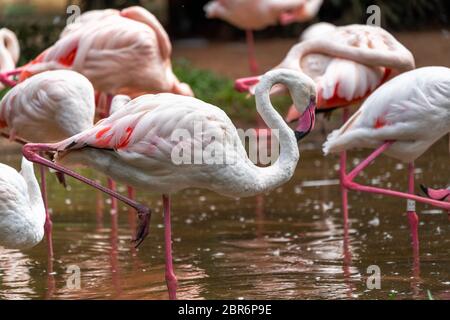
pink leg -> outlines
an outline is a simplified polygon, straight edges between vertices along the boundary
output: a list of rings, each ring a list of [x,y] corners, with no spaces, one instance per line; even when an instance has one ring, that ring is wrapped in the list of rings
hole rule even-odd
[[[53,254],[52,231],[52,223],[50,215],[48,208],[48,201],[46,185],[46,173],[47,169],[46,167],[41,165],[40,167],[41,179],[41,191],[43,199],[45,209],[46,217],[45,224],[44,228],[47,240],[47,245],[48,255],[49,261],[53,259]]]
[[[113,97],[111,94],[107,94],[105,107],[104,113],[100,115],[103,118],[107,118],[109,115],[111,109],[111,105]],[[111,214],[114,215],[118,213],[118,205],[117,200],[116,198],[112,196],[111,199]],[[107,180],[108,188],[113,191],[116,191],[116,187],[117,185],[115,181],[108,177]]]
[[[139,246],[148,234],[151,212],[149,208],[129,199],[121,194],[104,187],[96,182],[85,177],[73,171],[40,156],[38,152],[53,152],[57,151],[50,145],[46,144],[28,144],[23,147],[23,156],[30,161],[53,169],[68,175],[97,189],[111,196],[115,197],[119,200],[136,209],[139,219],[139,224],[135,239],[132,241],[136,243],[136,247]]]
[[[171,223],[171,206],[170,197],[167,195],[163,195],[164,218],[165,230],[165,254],[166,270],[165,276],[168,289],[169,293],[169,300],[175,300],[176,298],[177,283],[177,279],[174,272],[173,265],[172,246]]]
[[[340,156],[340,178],[341,182],[342,200],[342,205],[344,225],[344,229],[348,229],[348,189],[345,187],[343,182],[345,178],[346,173],[347,153],[346,151],[343,151]],[[342,120],[344,125],[346,123],[349,117],[349,112],[348,108],[343,108]]]
[[[135,189],[131,186],[127,186],[128,197],[133,200],[134,200],[136,196],[135,193]]]
[[[252,75],[257,75],[258,73],[258,66],[256,61],[255,52],[255,48],[254,35],[252,30],[246,30],[246,38],[248,50],[248,58],[250,71]]]
[[[419,256],[419,244],[418,225],[419,219],[416,213],[415,205],[415,201],[408,199],[407,202],[407,213],[410,226],[411,235],[413,250],[414,261],[415,261],[414,265],[418,266]],[[414,163],[411,163],[408,165],[409,181],[408,193],[414,195]],[[416,271],[416,267],[412,268]]]
[[[394,143],[396,141],[388,141],[383,144],[351,171],[351,172],[343,178],[343,183],[346,188],[363,192],[372,193],[408,199],[427,204],[446,210],[450,210],[450,203],[431,199],[419,196],[413,194],[400,192],[392,190],[368,186],[358,184],[353,181],[359,173],[369,165],[376,158]]]
[[[96,216],[97,228],[99,229],[103,228],[103,218],[104,202],[103,194],[101,191],[97,190],[96,195]]]
[[[113,196],[111,196],[111,215],[117,215],[118,211],[118,206],[117,199]],[[115,181],[108,177],[107,180],[108,188],[113,191],[116,191],[116,183]]]

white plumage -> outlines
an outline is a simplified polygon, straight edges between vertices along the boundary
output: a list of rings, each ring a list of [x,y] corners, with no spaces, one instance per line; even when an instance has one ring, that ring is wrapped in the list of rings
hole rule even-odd
[[[443,67],[425,67],[405,73],[393,79],[379,88],[367,99],[358,112],[353,115],[343,127],[331,133],[323,147],[325,154],[335,153],[354,148],[376,148],[386,141],[395,140],[396,142],[386,150],[385,154],[405,162],[412,162],[426,151],[437,140],[450,131],[450,69]]]
[[[40,190],[34,174],[33,164],[24,158],[22,160],[22,169],[19,174],[15,169],[0,163],[0,246],[13,249],[24,249],[32,247],[39,243],[42,239],[44,234],[45,210]]]
[[[80,74],[69,70],[57,70],[44,72],[27,79],[10,90],[0,102],[0,120],[9,128],[11,136],[18,136],[32,142],[51,142],[58,141],[78,133],[93,126],[95,110],[94,88],[87,78]]]
[[[273,108],[269,100],[268,91],[273,84],[281,82],[291,87],[293,99],[300,112],[304,111],[316,93],[313,81],[308,77],[289,70],[276,70],[265,75],[257,93],[257,102],[258,110],[268,125],[274,129],[279,129],[281,148],[281,153],[278,161],[268,167],[259,167],[253,164],[247,156],[237,131],[230,119],[221,109],[194,98],[170,94],[144,95],[129,102],[106,119],[99,122],[92,128],[62,142],[52,145],[52,149],[60,151],[58,161],[79,162],[88,164],[117,180],[148,191],[169,194],[188,187],[206,188],[228,196],[249,196],[270,190],[288,181],[294,172],[299,156],[295,135]],[[227,154],[233,162],[208,163],[176,164],[172,155],[179,144],[178,134],[184,134],[188,137],[181,142],[186,146],[191,146],[203,154],[214,144],[216,154]]]

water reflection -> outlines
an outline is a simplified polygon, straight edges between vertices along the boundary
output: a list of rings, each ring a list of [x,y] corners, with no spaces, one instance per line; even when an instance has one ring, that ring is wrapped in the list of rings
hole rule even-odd
[[[402,200],[357,193],[349,193],[349,228],[343,226],[337,171],[337,158],[324,158],[314,142],[302,151],[302,158],[295,176],[290,183],[262,197],[246,199],[228,199],[212,193],[198,190],[188,190],[173,196],[173,235],[174,261],[179,283],[178,297],[188,299],[223,298],[275,299],[378,298],[383,299],[428,298],[428,290],[435,299],[449,299],[449,272],[450,229],[447,216],[432,208],[418,205],[420,220],[420,262],[412,255],[408,223]],[[53,213],[55,258],[52,270],[47,263],[46,246],[45,242],[26,252],[0,250],[0,299],[54,298],[61,299],[168,299],[164,276],[163,223],[160,196],[137,193],[138,200],[145,201],[154,209],[149,237],[137,251],[130,242],[136,225],[135,214],[119,204],[119,215],[110,216],[108,199],[69,179],[70,191],[63,190],[50,175],[49,182],[49,203]],[[428,185],[446,186],[449,174],[448,155],[441,152],[448,146],[444,138],[436,144],[427,155],[417,162],[417,180]],[[406,177],[403,165],[383,156],[361,178],[372,179],[371,183],[398,189],[406,189]],[[382,290],[368,290],[365,284],[369,265],[379,265],[382,275]],[[81,268],[81,290],[71,290],[66,283],[69,275],[66,270],[72,264]],[[18,167],[19,159],[14,149],[0,156],[0,161]],[[350,163],[365,156],[363,152],[350,155]],[[126,186],[119,186],[119,191],[127,192]]]

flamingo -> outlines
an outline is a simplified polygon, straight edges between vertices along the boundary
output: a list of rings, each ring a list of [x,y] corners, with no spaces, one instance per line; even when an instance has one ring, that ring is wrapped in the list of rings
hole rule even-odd
[[[292,176],[299,158],[297,138],[303,136],[308,132],[294,133],[275,110],[270,101],[269,92],[272,86],[277,83],[282,83],[287,86],[295,104],[308,120],[313,122],[316,94],[314,82],[308,76],[289,70],[275,70],[264,75],[256,91],[256,108],[270,128],[279,130],[280,155],[277,161],[269,167],[257,167],[248,157],[235,127],[225,113],[219,108],[194,98],[171,94],[143,95],[128,102],[109,117],[97,123],[94,127],[61,142],[53,144],[28,144],[24,146],[23,153],[27,159],[62,172],[111,195],[137,209],[140,218],[135,240],[138,246],[147,235],[150,216],[149,209],[62,166],[74,161],[84,163],[118,180],[142,189],[163,194],[165,234],[166,280],[171,300],[176,298],[177,280],[173,269],[171,237],[170,194],[189,187],[205,188],[229,197],[246,197],[269,191],[288,181]],[[180,163],[174,160],[174,154],[180,154],[180,146],[184,146],[190,150],[205,152],[214,148],[214,154],[226,155],[232,161],[201,161],[201,164],[191,164],[190,154],[187,163]],[[57,164],[40,156],[38,152],[55,152]],[[182,139],[177,139],[178,134],[184,135]],[[313,126],[309,124],[307,131]]]
[[[335,27],[333,32],[322,33],[318,32],[308,40],[296,44],[289,52],[285,58],[275,69],[290,69],[303,72],[311,77],[316,82],[318,93],[317,110],[325,111],[340,107],[347,107],[359,102],[365,98],[378,87],[389,79],[400,73],[414,69],[415,64],[413,55],[389,33],[380,27],[364,25],[351,25],[340,27]],[[236,90],[253,92],[260,78],[260,76],[237,79],[235,84]],[[286,122],[291,122],[298,118],[299,114],[291,107],[286,117]],[[341,176],[346,172],[346,153],[342,152],[340,162]],[[347,190],[342,185],[343,204],[347,201]],[[344,123],[348,118],[348,108],[343,108],[343,115]],[[272,93],[282,92],[282,87],[272,89]],[[348,224],[348,218],[344,211],[344,224]]]
[[[144,93],[151,93],[168,92],[190,96],[194,95],[188,84],[180,82],[173,73],[170,58],[172,49],[169,37],[159,22],[152,14],[142,7],[135,6],[124,9],[122,11],[108,10],[97,19],[88,16],[74,27],[65,30],[62,37],[52,46],[44,51],[35,59],[17,70],[20,81],[30,76],[47,70],[68,69],[76,71],[86,76],[92,83],[97,91],[112,96],[119,94],[125,94],[131,97],[136,97]]]
[[[439,207],[446,210],[450,210],[450,202],[445,202],[445,194],[434,192],[427,189],[430,199],[414,195],[414,161],[419,157],[433,144],[444,135],[450,132],[450,69],[443,67],[426,67],[404,73],[389,81],[374,92],[364,103],[361,107],[340,129],[332,132],[324,144],[323,149],[325,154],[336,153],[355,148],[375,148],[375,151],[348,174],[344,173],[341,177],[343,186],[348,189],[403,198],[408,199],[407,206],[408,217],[411,229],[411,234],[414,253],[418,256],[419,243],[418,232],[418,218],[415,208],[415,201]],[[399,160],[408,163],[409,179],[408,193],[400,192],[382,188],[362,185],[353,181],[370,163],[382,153]],[[344,211],[349,211],[346,200],[343,204]]]
[[[87,78],[80,74],[69,70],[56,70],[44,72],[23,81],[9,91],[0,102],[0,128],[7,129],[8,133],[2,132],[6,136],[23,144],[28,141],[35,142],[54,142],[67,138],[92,127],[94,123],[95,109],[94,88]],[[46,170],[41,166],[41,184],[46,214],[45,230],[47,237],[49,258],[53,256],[52,239],[52,222],[47,206],[46,181]]]
[[[250,72],[254,74],[258,74],[258,69],[254,53],[254,43],[253,30],[260,30],[269,26],[276,25],[279,21],[283,26],[295,22],[305,22],[310,20],[316,16],[322,4],[323,0],[214,0],[206,4],[204,8],[207,18],[218,18],[224,20],[237,27],[246,31]]]
[[[76,71],[86,76],[92,83],[97,92],[97,109],[101,118],[108,116],[113,95],[122,94],[134,97],[147,93],[169,92],[182,95],[193,96],[193,92],[188,84],[180,82],[172,71],[171,56],[172,49],[169,37],[155,16],[142,7],[134,6],[119,11],[111,9],[101,10],[84,13],[76,23],[67,27],[63,32],[60,39],[53,45],[28,64],[16,70],[0,76],[0,80],[6,78],[5,84],[11,83],[7,75],[14,74],[19,74],[20,81],[32,75],[46,70],[63,69],[68,69]],[[117,200],[112,199],[111,206],[113,213],[117,211]],[[108,184],[110,188],[115,188],[115,182],[108,178]],[[129,194],[133,197],[134,191],[129,187]]]
[[[38,183],[34,174],[33,164],[24,158],[22,158],[21,169],[20,173],[11,167],[0,163],[0,246],[11,249],[28,249],[38,244],[42,239],[44,235],[45,209]]]
[[[19,43],[15,34],[10,30],[6,28],[1,28],[0,31],[0,73],[6,73],[14,70],[19,58],[20,52],[20,48]],[[4,85],[0,82],[0,90],[4,89]],[[8,83],[8,78],[3,79]]]
[[[307,40],[294,45],[283,60],[275,69],[285,68],[303,72],[316,81],[318,92],[317,110],[321,111],[349,105],[359,102],[365,98],[378,87],[389,79],[398,74],[413,69],[415,65],[412,53],[401,44],[389,33],[380,27],[364,25],[347,25],[349,26],[337,27],[327,26],[328,32],[318,31],[321,27],[317,28],[315,32],[306,32]],[[237,79],[235,85],[237,90],[243,92],[248,91],[252,94],[260,76]],[[285,119],[290,122],[298,118],[300,114],[291,109]],[[274,89],[271,93],[278,93],[282,91],[280,87]]]

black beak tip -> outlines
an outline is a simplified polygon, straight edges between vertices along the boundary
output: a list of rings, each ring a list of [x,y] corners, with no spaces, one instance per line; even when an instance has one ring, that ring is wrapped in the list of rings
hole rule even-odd
[[[298,142],[308,135],[308,132],[298,131],[294,131],[297,142]]]
[[[420,184],[420,187],[423,193],[428,197],[430,197],[428,192],[428,188],[422,184]]]

